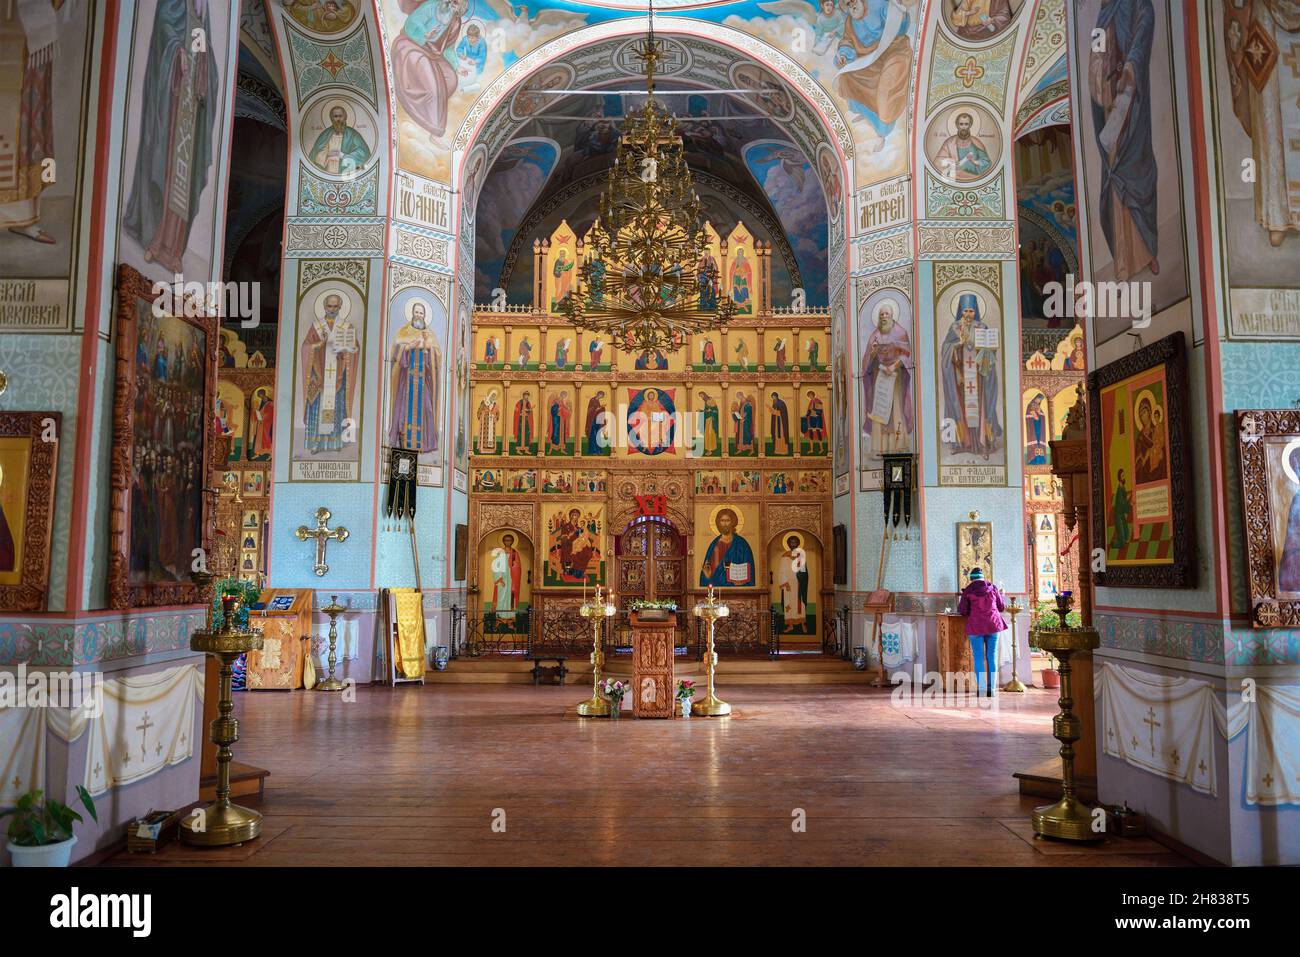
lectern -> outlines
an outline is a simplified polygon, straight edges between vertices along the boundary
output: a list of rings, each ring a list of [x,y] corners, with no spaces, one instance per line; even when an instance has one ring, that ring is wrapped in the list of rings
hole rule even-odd
[[[673,718],[675,697],[674,676],[674,657],[676,622],[676,613],[663,609],[644,609],[631,612],[630,620],[633,637],[633,678],[631,690],[634,714],[638,718]]]

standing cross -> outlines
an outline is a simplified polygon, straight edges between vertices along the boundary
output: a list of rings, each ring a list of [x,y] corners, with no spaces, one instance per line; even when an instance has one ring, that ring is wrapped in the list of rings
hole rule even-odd
[[[327,542],[332,539],[344,543],[351,533],[342,525],[332,529],[327,526],[332,514],[330,510],[322,506],[317,509],[315,515],[317,526],[313,529],[305,525],[299,526],[295,533],[298,540],[303,541],[313,537],[316,541],[316,557],[313,569],[316,576],[323,577],[328,571],[329,567],[325,560]]]
[[[1148,716],[1143,719],[1143,723],[1148,723],[1150,732],[1150,747],[1153,756],[1154,754],[1154,731],[1155,727],[1163,726],[1161,722],[1155,720],[1155,714],[1154,709],[1149,707],[1148,712]]]
[[[151,727],[153,727],[153,723],[149,721],[148,711],[145,711],[141,724],[136,726],[136,730],[140,730],[142,735],[141,740],[142,760],[147,758],[146,747],[146,740],[147,730]]]

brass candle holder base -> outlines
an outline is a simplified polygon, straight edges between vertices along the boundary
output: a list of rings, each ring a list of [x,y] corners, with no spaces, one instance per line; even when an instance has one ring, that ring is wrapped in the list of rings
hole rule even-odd
[[[589,717],[608,717],[610,713],[610,704],[607,700],[594,695],[592,698],[577,705],[576,710],[580,716]]]
[[[692,716],[717,717],[730,715],[732,711],[731,705],[711,694],[707,698],[692,705]]]
[[[1055,804],[1038,807],[1031,813],[1031,822],[1035,832],[1038,836],[1064,840],[1085,842],[1102,840],[1106,836],[1093,830],[1093,815],[1090,807],[1071,795],[1063,797]]]
[[[314,686],[313,691],[333,692],[343,690],[345,686],[344,682],[336,678],[328,678],[319,682]]]
[[[204,628],[193,633],[190,644],[192,650],[210,655],[220,660],[218,714],[210,726],[210,740],[218,746],[216,800],[197,814],[184,818],[179,824],[179,836],[183,843],[211,847],[239,844],[259,837],[262,819],[260,812],[231,803],[230,765],[232,758],[231,744],[239,740],[239,722],[233,715],[232,683],[234,662],[241,655],[263,648],[264,640],[262,631],[238,628],[233,621],[238,602],[237,596],[222,595],[223,625],[221,629]]]
[[[255,810],[231,803],[227,800],[225,804],[215,803],[206,808],[201,817],[188,816],[179,823],[181,840],[189,845],[218,847],[240,844],[254,839],[259,836],[263,816]]]

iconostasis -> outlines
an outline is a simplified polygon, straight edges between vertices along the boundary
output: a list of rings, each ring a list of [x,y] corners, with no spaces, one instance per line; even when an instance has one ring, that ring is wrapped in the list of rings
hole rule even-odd
[[[822,589],[832,587],[822,565],[831,524],[830,319],[825,309],[773,314],[768,309],[763,254],[742,224],[710,248],[717,262],[700,266],[707,294],[749,301],[750,311],[724,329],[695,335],[673,352],[628,351],[605,335],[571,327],[560,312],[564,296],[582,292],[583,243],[563,224],[537,247],[534,309],[480,309],[474,314],[470,382],[470,540],[479,564],[477,602],[486,627],[496,631],[527,629],[532,609],[574,607],[597,584],[612,586],[624,596],[690,601],[710,585],[727,592],[734,614],[774,614],[784,643],[820,643]]]
[[[218,491],[216,573],[262,584],[267,574],[266,542],[269,530],[269,505],[276,398],[273,339],[252,348],[232,329],[221,329],[217,388],[214,412],[214,429],[219,441],[224,441],[228,450],[212,483]]]
[[[1058,592],[1075,590],[1077,586],[1078,551],[1077,532],[1066,527],[1063,514],[1063,488],[1061,480],[1052,474],[1050,441],[1062,439],[1067,415],[1078,399],[1086,374],[1086,357],[1083,328],[1076,325],[1060,339],[1053,352],[1038,348],[1026,358],[1022,375],[1021,412],[1024,424],[1022,457],[1024,465],[1026,548],[1030,559],[1032,593],[1037,601],[1052,601]]]

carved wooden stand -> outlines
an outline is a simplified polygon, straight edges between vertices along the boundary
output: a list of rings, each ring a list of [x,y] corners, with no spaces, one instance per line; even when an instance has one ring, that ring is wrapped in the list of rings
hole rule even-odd
[[[631,690],[635,716],[639,718],[672,718],[674,711],[674,656],[676,615],[668,611],[659,613],[638,611],[630,615],[633,634],[633,677]]]

